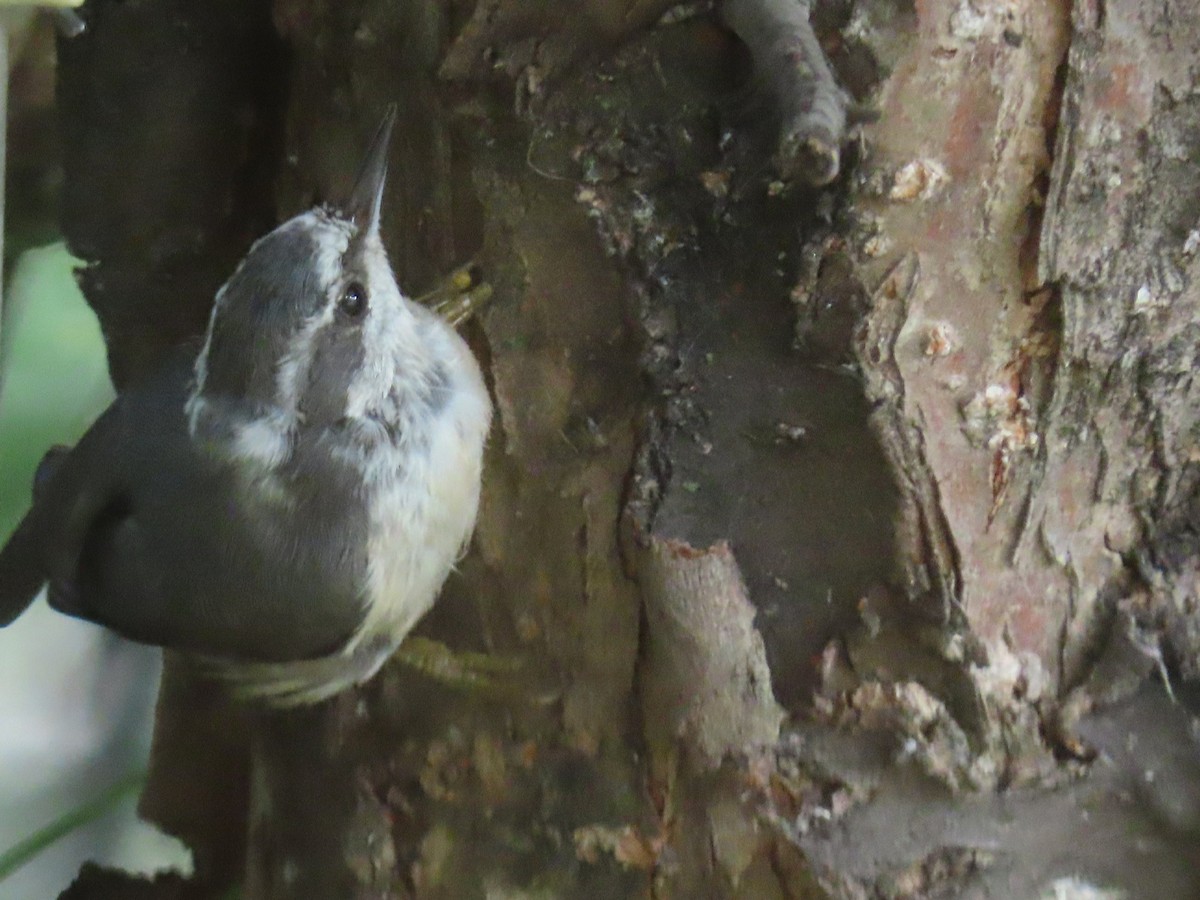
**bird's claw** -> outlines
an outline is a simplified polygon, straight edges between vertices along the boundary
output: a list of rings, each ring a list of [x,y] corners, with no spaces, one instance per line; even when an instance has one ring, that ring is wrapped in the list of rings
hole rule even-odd
[[[470,651],[455,652],[441,642],[418,636],[410,636],[399,647],[394,657],[395,662],[404,665],[448,686],[464,689],[487,689],[495,687],[498,679],[518,673],[522,667],[520,661],[514,658]]]
[[[434,289],[416,300],[439,315],[455,328],[459,327],[485,307],[490,300],[493,292],[490,284],[482,280],[477,265],[471,262],[453,271]]]

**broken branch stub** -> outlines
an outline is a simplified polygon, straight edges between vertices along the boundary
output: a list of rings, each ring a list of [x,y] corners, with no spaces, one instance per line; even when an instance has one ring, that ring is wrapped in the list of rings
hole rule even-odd
[[[655,753],[670,753],[675,740],[681,740],[688,759],[701,771],[715,770],[727,756],[740,757],[776,743],[784,713],[774,697],[762,639],[754,624],[755,612],[729,544],[723,541],[703,550],[677,540],[651,538],[640,567],[647,621],[643,699],[647,736]]]
[[[840,148],[846,132],[849,96],[839,85],[809,20],[810,4],[805,0],[725,0],[720,10],[724,20],[750,50],[756,72],[775,102],[781,120],[775,164],[783,180],[802,179],[815,186],[823,186],[833,181],[840,172]]]

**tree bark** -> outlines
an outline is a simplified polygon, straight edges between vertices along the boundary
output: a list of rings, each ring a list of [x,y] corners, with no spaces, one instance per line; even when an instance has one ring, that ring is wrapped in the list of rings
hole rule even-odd
[[[477,258],[496,300],[465,332],[486,368],[497,411],[474,546],[419,634],[520,664],[473,691],[391,664],[365,688],[303,714],[231,713],[210,690],[169,671],[145,811],[197,851],[199,891],[241,882],[246,897],[1038,897],[1085,882],[1135,898],[1179,898],[1198,891],[1199,762],[1186,711],[1167,698],[1161,679],[1197,676],[1194,351],[1200,296],[1196,289],[1200,14],[1187,3],[832,0],[814,5],[799,60],[827,55],[841,119],[816,149],[834,168],[806,171],[789,123],[826,102],[779,92],[810,91],[809,68],[779,75],[790,51],[750,21],[808,26],[800,3],[671,4],[644,0],[279,0],[255,3],[89,0],[89,32],[62,45],[60,95],[67,127],[67,235],[89,265],[81,280],[104,326],[118,387],[202,322],[215,287],[255,233],[344,186],[370,127],[389,101],[400,105],[383,226],[400,283],[417,295],[453,266]],[[850,99],[878,111],[859,139],[839,147]]]

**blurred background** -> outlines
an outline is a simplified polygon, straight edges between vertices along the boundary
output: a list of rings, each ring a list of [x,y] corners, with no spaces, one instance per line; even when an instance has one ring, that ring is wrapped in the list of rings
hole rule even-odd
[[[136,820],[137,776],[146,768],[159,663],[158,651],[126,642],[94,626],[56,614],[40,599],[32,610],[0,634],[0,896],[8,900],[47,900],[69,885],[84,860],[145,872],[189,865],[185,848]],[[43,453],[54,443],[73,443],[112,398],[99,326],[75,284],[73,271],[79,264],[57,238],[57,197],[61,179],[53,98],[55,18],[4,5],[0,18],[7,44],[9,85],[7,111],[3,299],[0,308],[0,541],[7,538],[29,504],[33,474]],[[21,866],[5,874],[10,851],[24,842],[39,841],[47,826],[73,819],[71,830]]]

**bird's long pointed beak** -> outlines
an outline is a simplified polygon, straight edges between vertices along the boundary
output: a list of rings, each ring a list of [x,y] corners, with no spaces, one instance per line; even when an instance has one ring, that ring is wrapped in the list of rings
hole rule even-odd
[[[389,105],[361,164],[354,186],[342,211],[355,222],[361,234],[378,230],[383,191],[386,179],[390,140],[397,112],[395,103]]]

